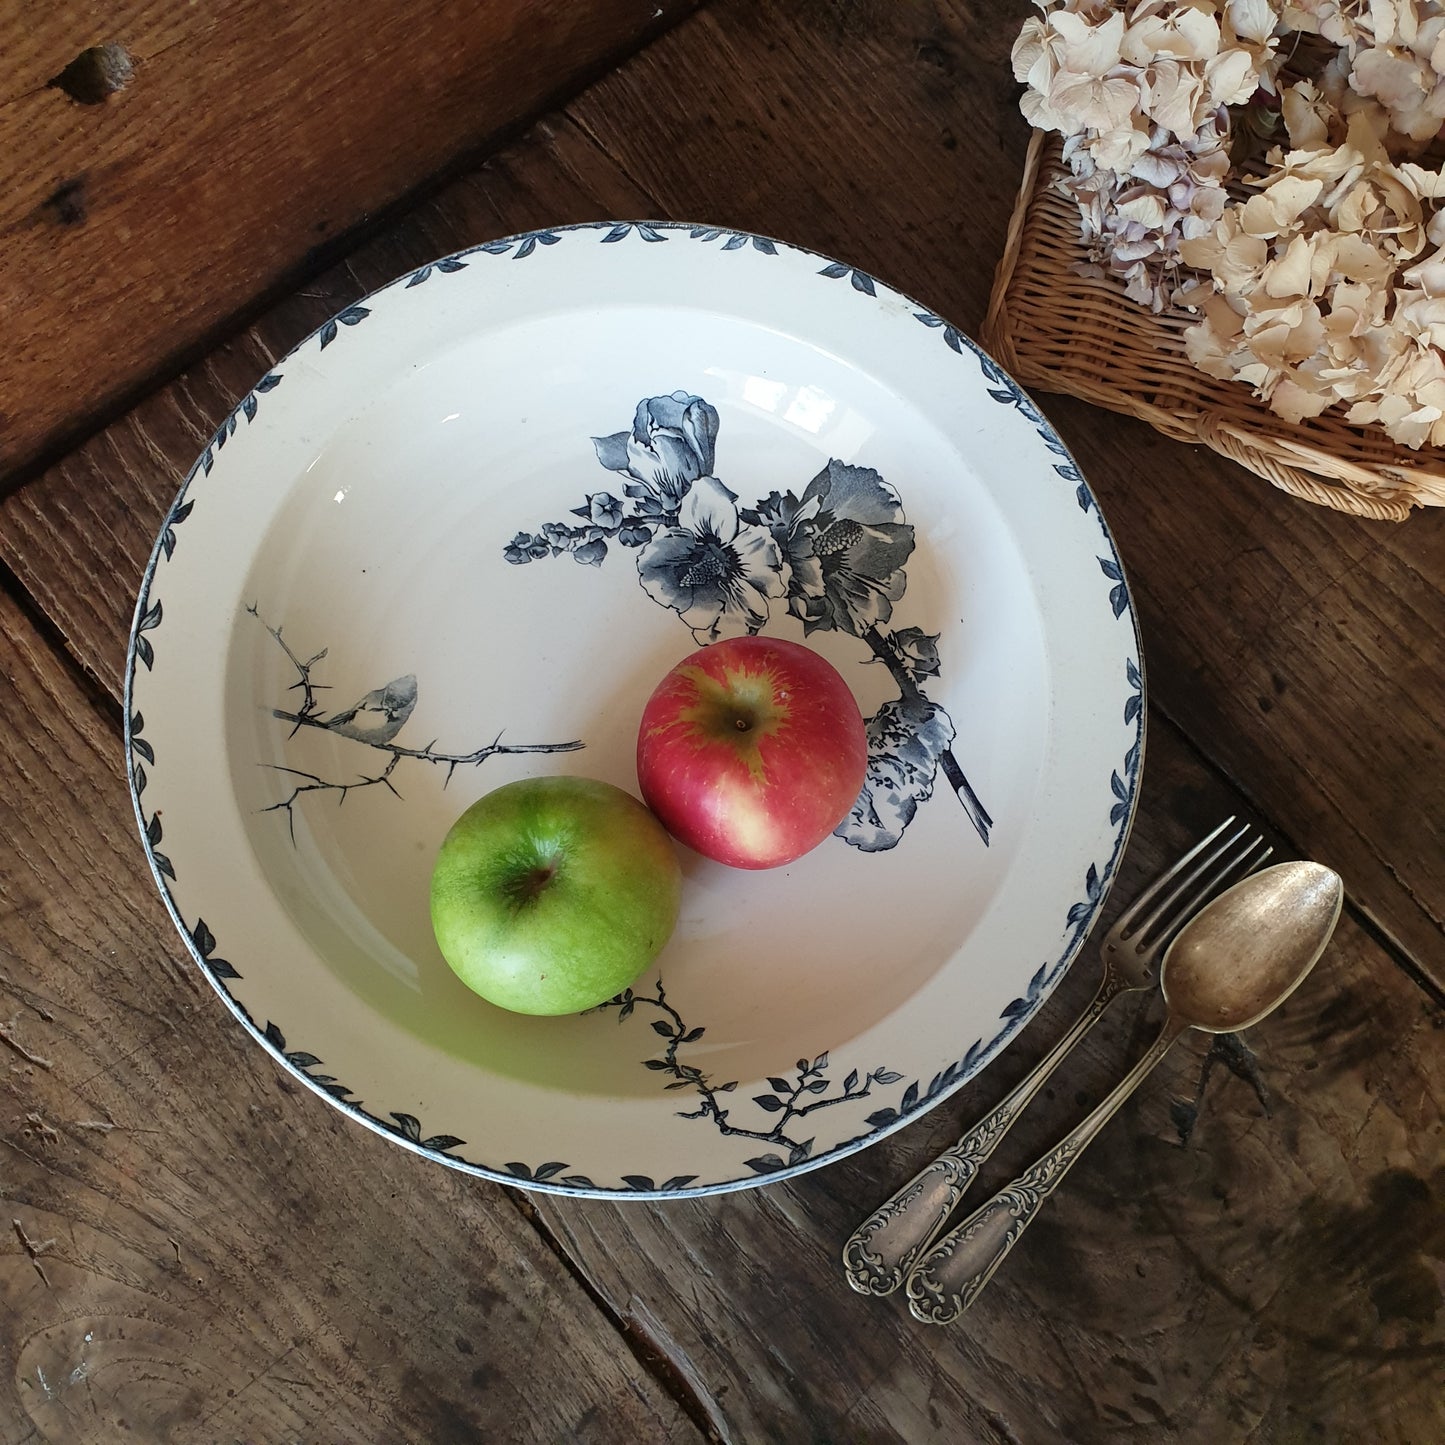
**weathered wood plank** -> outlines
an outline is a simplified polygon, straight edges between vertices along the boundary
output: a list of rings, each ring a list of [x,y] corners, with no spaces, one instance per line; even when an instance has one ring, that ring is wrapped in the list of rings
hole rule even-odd
[[[29,486],[0,506],[0,554],[68,638],[81,661],[115,686],[133,585],[164,507],[207,433],[268,361],[361,291],[440,253],[509,231],[597,216],[651,213],[773,232],[856,261],[970,328],[981,322],[1026,140],[1006,62],[1009,37],[1027,4],[1010,0],[1010,22],[960,0],[905,0],[891,7],[815,3],[788,11],[750,0],[707,8],[588,91],[568,111],[431,201]],[[1048,406],[1104,501],[1141,604],[1153,697],[1306,850],[1339,866],[1361,906],[1418,966],[1445,988],[1445,773],[1436,754],[1445,672],[1445,517],[1424,515],[1399,528],[1363,523],[1291,501],[1215,455],[1169,442],[1141,426],[1057,397]],[[687,93],[689,105],[658,108],[659,94]]]
[[[10,566],[65,637],[81,664],[119,698],[126,639],[135,590],[159,524],[183,478],[223,417],[266,369],[334,312],[425,259],[528,225],[596,219],[646,209],[648,200],[576,127],[565,122],[541,124],[532,135],[481,167],[471,184],[453,186],[306,287],[286,298],[258,321],[21,490],[0,501],[0,561]]]
[[[1315,973],[1279,1013],[1246,1034],[1270,1107],[1266,1114],[1250,1084],[1220,1065],[1212,1069],[1187,1148],[1179,1126],[1198,1089],[1207,1046],[1185,1040],[1096,1141],[970,1313],[951,1328],[916,1325],[897,1299],[864,1300],[846,1287],[837,1253],[861,1217],[998,1100],[1069,1023],[1098,980],[1096,961],[1087,955],[1025,1036],[979,1079],[927,1118],[856,1157],[767,1190],[656,1209],[545,1199],[537,1208],[615,1310],[685,1368],[725,1439],[1091,1445],[1136,1438],[1166,1445],[1311,1441],[1409,1445],[1445,1437],[1445,1124],[1445,1015],[1348,919]],[[1119,1004],[1007,1139],[976,1190],[977,1202],[1019,1172],[1098,1100],[1142,1051],[1161,1017],[1157,999],[1147,1008]],[[1238,801],[1165,722],[1154,722],[1147,799],[1111,911]]]
[[[97,712],[8,598],[0,595],[0,939],[0,1356],[0,1441],[111,1445],[116,1441],[339,1440],[697,1441],[699,1434],[500,1189],[420,1161],[350,1122],[279,1073],[233,1022],[182,952],[140,862],[112,722]]]
[[[103,7],[71,0],[59,7],[29,3],[0,13],[0,50],[7,62],[0,98],[0,434],[0,478],[193,349],[210,332],[306,262],[308,254],[658,32],[691,9],[696,0],[435,0],[403,7],[372,0],[316,0],[302,7],[273,0],[171,5],[135,0]],[[122,45],[132,72],[127,85],[97,103],[83,103],[50,82],[86,48],[107,43]]]

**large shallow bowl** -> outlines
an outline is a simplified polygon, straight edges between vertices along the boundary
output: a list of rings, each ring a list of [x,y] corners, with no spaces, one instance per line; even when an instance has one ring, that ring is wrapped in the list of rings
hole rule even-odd
[[[140,591],[127,668],[127,742],[135,807],[155,878],[194,957],[239,1019],[284,1067],[366,1125],[445,1164],[535,1188],[637,1197],[713,1192],[778,1178],[859,1148],[944,1098],[996,1056],[1062,977],[1102,903],[1131,820],[1141,765],[1143,710],[1138,636],[1118,557],[1092,495],[1052,430],[1018,387],[953,326],[862,272],[768,239],[708,228],[634,223],[584,226],[500,240],[422,268],[342,312],[257,382],[197,461],[164,525]],[[792,866],[758,875],[687,857],[681,925],[652,972],[614,1003],[577,1017],[533,1020],[494,1010],[452,977],[431,939],[426,890],[436,846],[466,804],[501,783],[533,773],[576,771],[633,788],[636,719],[657,678],[698,642],[751,629],[806,640],[841,668],[871,721],[869,784],[838,835]]]

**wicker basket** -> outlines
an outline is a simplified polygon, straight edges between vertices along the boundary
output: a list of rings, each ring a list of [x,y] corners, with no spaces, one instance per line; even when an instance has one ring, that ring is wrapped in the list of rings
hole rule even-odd
[[[1155,314],[1127,298],[1115,279],[1080,277],[1072,267],[1089,258],[1079,238],[1077,206],[1053,185],[1064,172],[1058,137],[1035,132],[981,338],[986,348],[1025,386],[1067,394],[1144,420],[1171,438],[1207,445],[1295,496],[1348,513],[1381,520],[1403,520],[1415,505],[1445,505],[1445,448],[1406,449],[1373,428],[1354,427],[1331,414],[1292,425],[1278,417],[1242,383],[1213,378],[1197,370],[1185,357],[1182,333],[1196,318],[1182,310]]]

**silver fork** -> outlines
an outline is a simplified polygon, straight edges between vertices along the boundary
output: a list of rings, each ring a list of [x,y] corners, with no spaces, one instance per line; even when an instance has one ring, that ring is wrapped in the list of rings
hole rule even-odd
[[[1103,978],[1089,1006],[1037,1066],[995,1109],[921,1171],[858,1227],[842,1250],[848,1283],[858,1292],[883,1296],[897,1289],[944,1226],[983,1163],[1065,1056],[1080,1042],[1117,996],[1154,987],[1159,960],[1181,926],[1227,883],[1254,870],[1273,853],[1248,825],[1218,842],[1235,821],[1231,816],[1158,878],[1119,917],[1102,942]]]

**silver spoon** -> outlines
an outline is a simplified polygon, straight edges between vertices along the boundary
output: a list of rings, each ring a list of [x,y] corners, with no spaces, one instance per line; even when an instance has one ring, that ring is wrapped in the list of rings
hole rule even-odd
[[[1012,1184],[1003,1189],[933,1247],[911,1272],[906,1283],[911,1314],[927,1323],[948,1323],[970,1307],[1077,1158],[1184,1031],[1192,1027],[1213,1034],[1236,1032],[1257,1023],[1284,1001],[1302,982],[1330,940],[1343,903],[1341,877],[1321,864],[1301,861],[1278,864],[1245,879],[1202,909],[1177,936],[1161,963],[1160,984],[1169,1014],[1157,1039],[1132,1070],[1086,1119]]]

